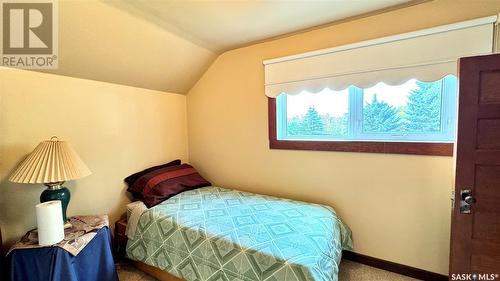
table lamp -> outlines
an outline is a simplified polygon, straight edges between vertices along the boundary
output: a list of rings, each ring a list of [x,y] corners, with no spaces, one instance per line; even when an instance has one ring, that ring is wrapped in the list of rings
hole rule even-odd
[[[66,216],[66,212],[70,199],[70,191],[65,187],[63,187],[64,182],[88,176],[91,172],[74,150],[66,141],[60,141],[57,137],[53,137],[49,140],[43,141],[22,161],[9,178],[10,182],[33,184],[41,183],[47,186],[40,196],[41,203],[53,200],[60,200],[62,204],[62,214],[65,227],[71,227]]]

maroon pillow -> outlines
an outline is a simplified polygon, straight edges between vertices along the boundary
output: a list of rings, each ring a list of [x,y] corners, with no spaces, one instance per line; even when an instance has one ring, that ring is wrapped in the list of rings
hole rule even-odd
[[[167,167],[172,166],[181,165],[181,160],[177,159],[162,165],[155,166],[133,174],[124,179],[125,182],[130,186],[134,184],[137,179],[146,174],[153,171],[158,169]]]
[[[172,166],[156,169],[139,177],[133,184],[129,185],[128,191],[134,193],[139,193],[141,198],[140,198],[148,208],[152,207],[175,195],[184,191],[211,185],[211,183],[206,180],[191,166],[187,164],[181,164],[183,165]]]

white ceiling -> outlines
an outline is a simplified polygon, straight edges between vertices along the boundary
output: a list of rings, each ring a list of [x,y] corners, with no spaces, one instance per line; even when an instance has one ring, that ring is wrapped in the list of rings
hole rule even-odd
[[[109,3],[163,27],[164,28],[213,51],[219,52],[292,32],[375,11],[410,2],[412,0],[266,0],[262,1],[252,0],[125,0],[121,1],[106,1]]]
[[[418,0],[259,0],[74,0],[59,1],[59,69],[44,71],[57,74],[183,94],[187,93],[216,57],[222,51],[292,32],[359,15]]]

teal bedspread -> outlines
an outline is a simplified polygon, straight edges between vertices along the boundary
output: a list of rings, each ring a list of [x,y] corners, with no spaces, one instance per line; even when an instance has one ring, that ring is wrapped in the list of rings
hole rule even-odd
[[[128,241],[126,253],[129,258],[157,267],[173,275],[189,281],[200,280],[243,280],[247,281],[268,280],[284,281],[295,280],[338,280],[338,271],[342,249],[352,249],[351,231],[337,216],[333,209],[326,206],[289,200],[217,187],[206,187],[181,193],[146,211],[141,216],[134,238]]]

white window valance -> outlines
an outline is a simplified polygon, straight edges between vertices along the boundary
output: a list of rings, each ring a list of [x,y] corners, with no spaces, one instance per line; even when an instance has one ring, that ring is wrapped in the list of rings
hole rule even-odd
[[[353,85],[362,88],[366,88],[381,82],[391,85],[399,85],[413,78],[423,81],[435,81],[449,74],[457,74],[457,58],[468,56],[493,53],[494,44],[494,27],[498,16],[492,16],[392,36],[326,49],[264,61],[265,71],[265,94],[270,97],[275,97],[284,92],[288,94],[296,94],[304,90],[311,92],[316,92],[326,88],[334,90],[341,90]]]

